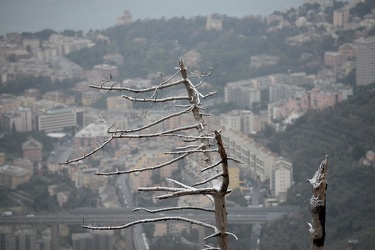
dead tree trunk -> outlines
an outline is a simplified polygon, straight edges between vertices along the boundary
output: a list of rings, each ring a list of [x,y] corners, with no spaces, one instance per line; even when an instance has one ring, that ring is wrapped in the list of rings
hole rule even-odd
[[[325,234],[326,204],[327,177],[328,160],[328,156],[326,156],[325,160],[323,160],[315,174],[313,178],[308,180],[313,188],[312,192],[312,196],[310,202],[310,209],[312,218],[312,222],[308,223],[310,227],[309,231],[311,236],[311,250],[323,250],[324,248]]]

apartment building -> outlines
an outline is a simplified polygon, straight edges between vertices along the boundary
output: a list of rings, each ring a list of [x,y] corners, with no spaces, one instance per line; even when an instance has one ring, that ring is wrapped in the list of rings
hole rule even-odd
[[[273,195],[280,201],[285,197],[284,193],[293,183],[292,175],[293,171],[291,163],[279,157],[278,155],[259,145],[245,135],[229,130],[221,133],[224,144],[227,148],[228,155],[240,160],[246,164],[240,166],[243,166],[244,170],[249,171],[253,176],[255,175],[262,183],[266,180],[270,180],[270,189]]]
[[[254,127],[254,115],[252,111],[248,110],[238,111],[240,110],[237,110],[230,112],[222,116],[222,120],[224,128],[227,130],[240,131],[244,133],[245,134],[250,134],[254,132],[255,132]]]
[[[371,83],[375,83],[375,36],[364,38],[360,38],[355,40],[356,56],[357,59],[356,64],[356,84],[358,85],[365,86]]]
[[[267,66],[275,64],[279,61],[280,58],[275,56],[264,55],[261,55],[257,56],[252,56],[250,60],[251,62],[251,67],[254,68],[259,68],[265,66]]]
[[[251,83],[249,81],[243,80],[245,81],[232,82],[227,84],[224,90],[224,99],[226,103],[234,103],[240,108],[247,109],[251,109],[253,104],[257,102],[260,102],[260,89],[253,88]]]
[[[246,170],[256,175],[262,182],[270,178],[271,174],[271,167],[275,160],[278,156],[267,149],[259,145],[247,136],[241,133],[235,132],[231,130],[227,130],[222,133],[222,138],[224,143],[227,147],[227,151],[230,156],[238,159],[244,162]]]
[[[221,31],[223,26],[223,21],[221,16],[215,15],[208,15],[206,21],[206,30],[214,30]]]
[[[166,178],[171,177],[173,172],[177,170],[178,166],[176,162],[165,166],[161,168],[150,171],[145,171],[135,172],[131,174],[131,181],[133,190],[135,190],[139,187],[149,186],[153,184],[156,179],[152,178],[156,176],[160,176],[162,182]],[[138,169],[155,166],[172,160],[174,156],[158,152],[148,152],[134,162],[134,164],[127,165],[127,169]]]
[[[116,112],[120,111],[124,112],[127,111],[132,110],[132,102],[126,99],[121,96],[111,96],[107,97],[107,110],[112,112]]]
[[[109,180],[108,178],[104,178],[100,176],[95,175],[95,173],[99,172],[99,168],[78,168],[75,174],[74,179],[76,187],[88,187],[95,190],[99,190],[99,188],[104,187],[108,184]]]
[[[89,106],[91,106],[98,101],[101,97],[101,95],[99,91],[94,90],[91,90],[87,91],[81,92],[81,102],[83,106],[91,107]]]
[[[340,53],[342,57],[346,59],[350,59],[354,58],[355,54],[355,48],[353,44],[351,43],[345,43],[338,48],[338,52]]]
[[[21,100],[15,96],[10,94],[1,94],[0,97],[0,120],[1,118],[1,114],[7,113],[17,109],[21,104]]]
[[[287,190],[292,186],[293,182],[293,168],[291,163],[280,157],[272,166],[272,172],[270,182],[270,188],[271,192],[278,201],[281,202],[286,201],[286,198]]]
[[[287,100],[294,97],[306,95],[306,89],[293,85],[289,85],[281,83],[278,83],[280,84],[270,86],[269,89],[269,101],[272,102]]]
[[[52,109],[41,112],[40,113],[37,117],[37,129],[40,131],[44,131],[48,133],[53,132],[59,132],[63,131],[64,128],[68,127],[77,126],[77,114],[75,110],[70,108],[55,108],[57,109]]]
[[[32,131],[33,130],[32,123],[32,113],[30,109],[31,108],[27,108],[19,107],[17,109],[7,113],[2,114],[1,121],[1,126],[4,131],[11,132],[11,131],[24,132]]]
[[[112,231],[94,231],[96,232],[86,233],[78,233],[72,234],[73,248],[73,250],[112,250],[113,248],[113,238],[114,232]]]
[[[74,105],[75,103],[75,97],[71,95],[69,95],[60,91],[50,91],[43,94],[42,99],[44,100],[61,103],[68,105]]]
[[[344,59],[342,55],[338,52],[325,52],[324,55],[324,61],[325,65],[329,66],[333,68],[337,68],[342,65],[342,64],[344,61]]]
[[[338,27],[343,27],[344,25],[345,24],[349,22],[350,14],[350,9],[349,5],[347,5],[342,8],[337,10],[334,10],[333,13],[333,26]]]
[[[57,55],[65,55],[73,51],[75,51],[84,48],[92,47],[94,44],[91,40],[83,38],[75,37],[70,37],[64,36],[60,34],[52,34],[49,39],[48,41],[43,41],[43,42],[41,46],[43,49],[55,48],[57,52]]]
[[[119,73],[118,68],[117,66],[113,65],[103,64],[99,64],[101,65],[95,65],[93,69],[93,71],[97,73],[103,79],[108,79],[111,74],[113,77],[117,77]]]

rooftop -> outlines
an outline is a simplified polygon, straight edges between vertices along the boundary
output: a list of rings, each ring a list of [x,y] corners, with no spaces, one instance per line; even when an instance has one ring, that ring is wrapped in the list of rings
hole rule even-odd
[[[0,173],[7,175],[18,176],[20,177],[23,176],[30,174],[30,172],[28,170],[18,167],[10,165],[3,165],[5,166],[0,166]]]

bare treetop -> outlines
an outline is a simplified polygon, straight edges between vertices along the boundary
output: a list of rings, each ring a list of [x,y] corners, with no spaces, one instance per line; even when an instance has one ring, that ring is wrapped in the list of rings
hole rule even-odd
[[[155,103],[171,103],[177,111],[164,116],[136,128],[120,129],[114,124],[107,124],[108,138],[102,142],[97,144],[96,148],[83,154],[76,158],[66,160],[63,164],[81,161],[100,151],[114,139],[140,139],[162,137],[175,138],[186,144],[163,154],[169,154],[175,157],[160,164],[133,169],[118,169],[108,172],[99,172],[95,174],[107,176],[154,170],[165,167],[178,161],[183,160],[190,156],[200,154],[202,161],[200,162],[202,179],[192,185],[188,185],[172,179],[166,179],[171,186],[161,187],[140,187],[137,191],[156,192],[163,192],[155,199],[166,199],[192,195],[206,195],[213,203],[213,208],[189,207],[172,207],[153,210],[142,208],[137,208],[133,211],[143,211],[154,213],[165,211],[187,209],[193,209],[215,213],[215,225],[211,225],[190,219],[181,217],[164,216],[153,219],[140,220],[124,225],[104,227],[99,227],[83,224],[83,228],[98,230],[107,230],[120,229],[143,223],[174,220],[194,224],[213,229],[214,233],[205,239],[217,237],[217,247],[207,246],[207,249],[229,249],[228,235],[232,235],[227,230],[227,214],[225,197],[228,192],[229,181],[228,160],[235,160],[228,158],[221,138],[220,131],[216,130],[208,132],[205,124],[202,102],[205,98],[215,95],[216,91],[203,94],[198,90],[203,82],[202,78],[208,76],[212,73],[212,68],[203,73],[197,72],[191,72],[180,58],[176,73],[167,79],[163,79],[158,85],[141,89],[135,89],[121,86],[110,77],[99,85],[89,85],[89,87],[100,90],[125,92],[122,97],[132,102]],[[157,132],[149,130],[171,119],[180,117],[188,114],[192,115],[191,124],[180,125],[176,127],[162,130]],[[166,90],[181,86],[186,90],[186,94],[172,95]],[[197,79],[199,83],[193,84],[191,78]],[[106,124],[105,120],[101,117],[102,122]],[[212,145],[216,140],[216,146]]]

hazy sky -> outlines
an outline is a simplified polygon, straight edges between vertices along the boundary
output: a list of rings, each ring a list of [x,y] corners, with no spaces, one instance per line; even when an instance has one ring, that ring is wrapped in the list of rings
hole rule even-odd
[[[217,13],[240,17],[253,14],[266,15],[271,13],[275,10],[282,10],[288,7],[297,7],[303,3],[303,0],[192,0],[188,1],[170,0],[62,0],[0,0],[0,35],[4,35],[8,32],[17,32],[28,31],[33,32],[48,28],[58,31],[69,29],[77,30],[102,29],[115,25],[117,18],[126,10],[130,10],[134,20],[148,18],[159,18],[163,17],[170,18],[174,16],[184,16],[188,18],[193,16]]]

